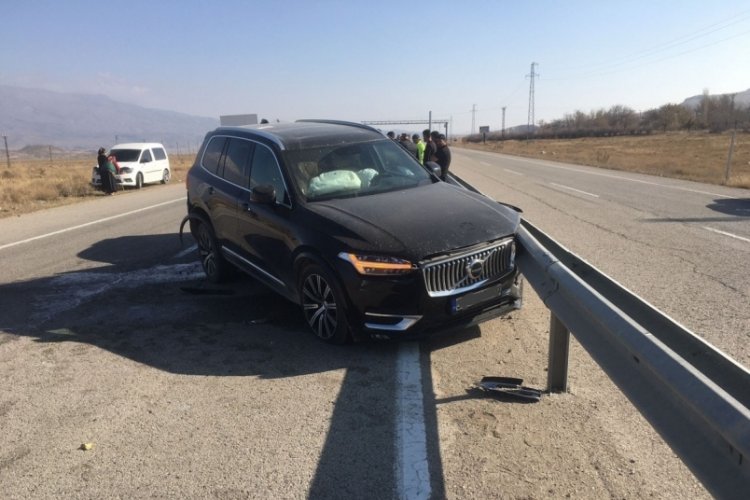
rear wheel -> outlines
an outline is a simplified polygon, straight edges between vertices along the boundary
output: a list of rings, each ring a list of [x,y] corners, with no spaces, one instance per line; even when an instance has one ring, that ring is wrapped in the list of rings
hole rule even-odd
[[[170,172],[168,169],[164,169],[162,178],[161,183],[163,184],[167,184],[170,180]]]
[[[136,189],[141,189],[143,186],[143,175],[140,173],[138,173],[136,177],[135,186]]]
[[[316,336],[326,342],[334,344],[343,344],[349,340],[349,326],[346,317],[346,304],[344,296],[332,273],[320,265],[316,264],[308,264],[302,271],[299,285],[303,311],[306,322]]]
[[[226,280],[228,274],[229,264],[222,258],[220,247],[210,224],[202,221],[191,222],[192,227],[197,243],[201,264],[209,282],[220,283]]]

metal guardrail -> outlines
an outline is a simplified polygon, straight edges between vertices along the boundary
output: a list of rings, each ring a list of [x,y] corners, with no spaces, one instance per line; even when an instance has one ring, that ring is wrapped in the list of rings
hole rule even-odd
[[[551,312],[549,390],[566,390],[568,347],[568,330],[572,334],[713,495],[720,498],[750,498],[750,372],[718,349],[685,328],[565,248],[524,219],[518,235],[520,246],[517,262],[523,274]]]
[[[523,218],[518,237],[520,249],[516,260],[524,276],[551,312],[548,378],[548,391],[565,392],[567,387],[569,337],[571,333],[709,491],[717,498],[750,499],[750,371],[567,249]],[[448,181],[477,193],[484,194],[452,173]]]

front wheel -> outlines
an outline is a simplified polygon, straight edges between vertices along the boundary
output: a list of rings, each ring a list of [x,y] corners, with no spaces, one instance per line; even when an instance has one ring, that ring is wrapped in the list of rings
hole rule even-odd
[[[143,175],[140,173],[138,173],[136,177],[135,186],[136,189],[141,189],[143,186]]]
[[[346,302],[343,294],[332,274],[325,268],[317,264],[309,264],[303,270],[300,277],[300,291],[302,307],[306,322],[316,336],[326,342],[334,344],[343,344],[349,340],[349,326],[346,317]]]
[[[170,172],[168,169],[164,169],[162,178],[161,183],[163,184],[167,184],[170,180]]]

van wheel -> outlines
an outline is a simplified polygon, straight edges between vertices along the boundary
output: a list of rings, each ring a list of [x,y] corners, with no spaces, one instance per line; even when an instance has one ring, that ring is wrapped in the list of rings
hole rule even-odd
[[[136,177],[135,186],[136,189],[141,189],[143,186],[143,175],[140,173],[138,173]]]
[[[210,224],[200,221],[191,221],[191,225],[195,224],[198,226],[191,229],[196,238],[201,265],[206,275],[207,280],[213,283],[220,283],[226,280],[228,272],[229,264],[222,258],[220,247]]]
[[[317,264],[308,264],[301,272],[299,284],[302,308],[306,322],[316,336],[326,342],[334,344],[345,344],[349,339],[349,327],[346,315],[346,306],[345,297],[332,273],[322,266]]]
[[[164,169],[162,178],[161,183],[163,184],[167,184],[170,180],[170,173],[169,169]]]

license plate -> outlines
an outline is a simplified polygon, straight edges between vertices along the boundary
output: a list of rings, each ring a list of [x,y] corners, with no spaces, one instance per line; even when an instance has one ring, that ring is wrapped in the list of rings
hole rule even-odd
[[[491,287],[468,293],[465,295],[453,298],[451,302],[451,312],[456,313],[463,311],[481,303],[486,302],[499,297],[502,291],[502,285],[496,285]]]

